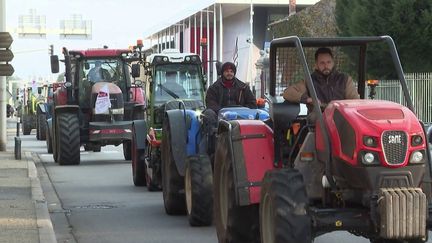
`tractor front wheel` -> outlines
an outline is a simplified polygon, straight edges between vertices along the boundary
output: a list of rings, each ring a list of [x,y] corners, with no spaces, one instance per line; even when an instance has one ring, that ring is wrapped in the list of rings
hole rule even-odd
[[[279,243],[312,242],[311,225],[311,218],[308,214],[307,210],[308,200],[302,176],[296,169],[283,169],[279,170],[268,171],[265,175],[263,181],[263,185],[261,189],[260,216],[260,220],[261,242],[266,243]]]
[[[47,127],[45,133],[46,138],[47,152],[49,153],[53,153],[52,139],[49,129],[47,125],[44,125]]]
[[[59,165],[76,165],[80,164],[80,130],[78,117],[76,114],[68,113],[62,113],[57,115],[57,127],[58,129],[56,133],[58,136],[56,140],[58,152],[57,150],[58,161]]]
[[[133,127],[133,137],[131,143],[131,154],[132,166],[133,182],[135,186],[146,186],[146,167],[144,159],[145,159],[145,149],[138,149],[136,145],[135,129]]]
[[[241,206],[236,204],[235,195],[235,190],[236,184],[234,180],[233,163],[231,156],[231,151],[229,137],[227,132],[225,132],[220,134],[216,145],[214,177],[214,193],[215,215],[215,223],[219,242],[233,243],[238,242],[260,242],[259,228],[258,205],[253,205]]]
[[[162,171],[162,181],[163,197],[165,210],[168,215],[182,215],[186,213],[186,207],[184,189],[184,179],[180,175],[175,164],[172,152],[171,142],[171,138],[169,126],[167,121],[164,121],[163,126],[162,150],[162,157],[161,161]]]
[[[38,112],[37,117],[37,139],[40,140],[46,140],[46,128],[47,130],[46,123],[46,115]]]
[[[212,168],[210,160],[207,155],[200,155],[198,156],[192,156],[187,159],[185,174],[185,191],[187,211],[190,226],[206,226],[211,225],[213,216],[213,181]]]
[[[22,125],[23,135],[30,135],[32,128],[32,123],[31,116],[26,114],[23,114],[22,117]]]
[[[131,141],[127,140],[129,141],[123,141],[123,152],[125,160],[131,160]]]

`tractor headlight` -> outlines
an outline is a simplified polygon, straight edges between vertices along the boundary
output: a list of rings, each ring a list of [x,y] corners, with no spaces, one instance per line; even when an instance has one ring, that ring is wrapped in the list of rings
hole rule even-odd
[[[421,163],[425,162],[424,161],[424,151],[422,150],[418,150],[416,151],[415,151],[411,154],[410,159],[410,163],[416,164]]]
[[[368,136],[364,136],[363,139],[363,144],[368,147],[377,147],[377,139],[374,137]]]
[[[185,56],[185,61],[189,62],[190,61],[190,57],[188,55],[186,58]]]
[[[414,146],[418,146],[422,144],[423,144],[423,140],[422,136],[418,135],[414,135],[413,137],[412,135],[411,141],[411,145]]]
[[[378,154],[376,152],[368,151],[361,151],[359,154],[359,160],[360,160],[362,164],[367,165],[379,165],[380,163]]]
[[[70,82],[66,82],[65,85],[66,88],[68,88],[72,86],[72,83]]]
[[[163,61],[166,62],[168,62],[168,57],[163,57]]]
[[[375,156],[371,153],[365,153],[364,158],[364,162],[367,162],[365,163],[370,164],[374,162],[375,158]]]

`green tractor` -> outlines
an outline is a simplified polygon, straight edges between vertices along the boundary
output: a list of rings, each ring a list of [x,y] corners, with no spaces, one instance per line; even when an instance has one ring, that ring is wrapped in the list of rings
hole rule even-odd
[[[144,76],[142,76],[144,88],[146,96],[146,113],[145,120],[140,123],[134,121],[132,141],[132,167],[133,181],[135,186],[147,186],[149,191],[160,190],[163,183],[163,177],[168,178],[167,174],[169,169],[165,168],[162,162],[163,153],[167,151],[162,141],[162,130],[169,129],[173,135],[168,139],[171,141],[181,141],[178,136],[186,136],[186,134],[180,134],[181,129],[172,128],[163,128],[164,120],[167,119],[167,111],[181,109],[184,113],[195,112],[201,112],[204,108],[204,95],[205,79],[203,74],[201,58],[197,55],[192,53],[180,53],[178,50],[168,49],[159,53],[148,55],[144,63]],[[178,117],[168,119],[173,119],[177,121],[177,126],[182,126],[186,123],[189,124],[190,120]],[[177,169],[173,168],[177,165],[170,163],[171,172],[177,173]],[[179,185],[172,185],[172,186],[181,188],[183,181],[178,181]],[[169,211],[170,206],[165,205],[167,210]],[[164,185],[164,192],[165,194],[165,188],[169,185]],[[175,154],[181,157],[181,154]]]
[[[45,98],[42,94],[42,91],[43,87],[38,87],[38,93],[36,96],[33,92],[33,91],[32,87],[28,87],[25,91],[24,93],[23,100],[23,104],[21,116],[21,120],[23,132],[23,135],[30,135],[31,131],[31,130],[36,128],[37,118],[37,110],[38,104],[43,103],[45,102]],[[40,139],[37,133],[37,137],[38,141]]]

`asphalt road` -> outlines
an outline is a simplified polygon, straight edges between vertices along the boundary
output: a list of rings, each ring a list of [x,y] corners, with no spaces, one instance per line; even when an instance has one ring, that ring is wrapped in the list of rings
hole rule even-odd
[[[190,227],[185,216],[169,216],[165,214],[161,192],[148,192],[146,188],[135,187],[132,182],[130,161],[124,161],[121,146],[117,147],[111,146],[103,147],[101,152],[97,153],[81,151],[81,164],[77,166],[60,166],[53,161],[51,154],[46,154],[45,141],[37,141],[34,135],[22,136],[23,147],[37,153],[35,159],[43,189],[46,197],[51,217],[58,242],[78,243],[95,242],[143,242],[147,243],[172,242],[210,243],[217,242],[215,227]],[[356,243],[370,242],[366,238],[355,236],[347,232],[332,232],[316,238],[314,242],[323,243],[345,242]]]

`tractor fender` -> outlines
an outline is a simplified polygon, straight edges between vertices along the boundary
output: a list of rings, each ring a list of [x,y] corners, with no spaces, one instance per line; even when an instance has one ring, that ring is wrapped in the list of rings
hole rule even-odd
[[[78,105],[62,105],[60,106],[56,106],[54,111],[55,115],[57,115],[61,113],[74,113],[78,114],[79,109],[80,109]]]
[[[185,176],[185,165],[187,154],[187,129],[186,125],[187,121],[185,116],[185,112],[183,110],[176,109],[172,110],[166,110],[166,117],[168,124],[170,132],[171,140],[169,141],[172,151],[172,155],[176,165],[178,172],[181,176]]]
[[[136,139],[136,143],[137,149],[145,149],[146,147],[147,126],[147,125],[145,120],[134,120],[133,123],[133,135]]]
[[[236,185],[235,187],[236,201],[237,205],[243,206],[260,203],[260,197],[261,183],[266,172],[274,168],[273,132],[270,127],[260,120],[233,120],[231,121],[219,121],[218,134],[224,132],[228,132],[229,142],[225,145],[230,147],[231,159],[233,166],[233,179]]]

